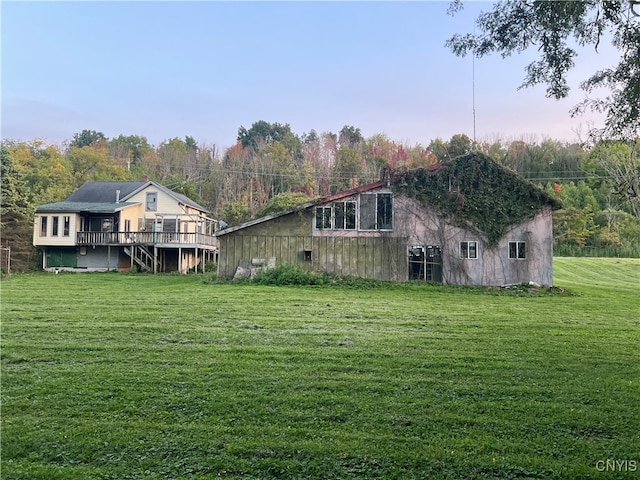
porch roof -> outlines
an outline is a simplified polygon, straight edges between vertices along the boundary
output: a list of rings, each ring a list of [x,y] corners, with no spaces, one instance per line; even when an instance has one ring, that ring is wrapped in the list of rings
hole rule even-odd
[[[41,205],[36,207],[36,213],[61,213],[65,212],[70,213],[115,213],[130,206],[139,205],[139,202],[120,202],[116,203],[96,202],[85,202],[63,201],[65,202],[60,202]]]

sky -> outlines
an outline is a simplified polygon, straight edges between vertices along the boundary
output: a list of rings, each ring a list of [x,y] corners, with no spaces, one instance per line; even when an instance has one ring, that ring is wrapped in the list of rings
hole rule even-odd
[[[616,59],[612,48],[581,51],[569,78],[572,89],[567,100],[546,99],[544,86],[519,90],[527,64],[536,58],[536,50],[502,59],[499,55],[477,59],[457,57],[443,45],[455,33],[472,33],[477,13],[491,9],[491,2],[465,2],[465,9],[453,17],[447,14],[448,2],[430,1],[392,2],[280,1],[112,2],[14,2],[1,1],[1,138],[23,141],[38,139],[59,145],[83,130],[96,130],[111,138],[123,135],[144,135],[153,146],[172,138],[190,136],[200,143],[224,149],[235,144],[239,128],[261,120],[291,125],[293,133],[338,132],[346,125],[359,128],[365,138],[380,133],[397,142],[426,145],[435,138],[446,140],[460,132],[484,141],[524,139],[538,142],[548,138],[570,142],[578,141],[590,126],[602,123],[602,117],[586,116],[572,119],[568,111],[583,98],[578,82]]]

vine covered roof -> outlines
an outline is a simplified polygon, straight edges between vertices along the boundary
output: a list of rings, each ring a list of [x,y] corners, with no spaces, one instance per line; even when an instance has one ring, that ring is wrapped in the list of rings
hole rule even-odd
[[[473,152],[450,161],[423,168],[393,172],[392,188],[396,194],[401,193],[418,200],[424,207],[429,207],[455,225],[475,232],[486,238],[489,246],[495,246],[511,226],[532,218],[547,204],[556,210],[561,207],[560,203],[517,173],[501,165],[482,153]]]

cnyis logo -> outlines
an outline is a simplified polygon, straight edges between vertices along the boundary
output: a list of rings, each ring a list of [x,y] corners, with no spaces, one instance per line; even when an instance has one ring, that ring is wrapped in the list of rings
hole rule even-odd
[[[629,460],[608,459],[604,460],[598,460],[595,465],[596,469],[601,472],[634,472],[638,471],[638,464],[636,460]]]

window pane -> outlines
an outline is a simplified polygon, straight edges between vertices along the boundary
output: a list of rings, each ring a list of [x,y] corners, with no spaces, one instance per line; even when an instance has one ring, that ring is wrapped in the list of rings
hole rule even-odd
[[[65,236],[69,236],[70,234],[70,217],[68,216],[64,216],[63,235]]]
[[[460,257],[463,258],[468,258],[468,242],[460,242]]]
[[[147,192],[146,197],[146,210],[149,211],[156,211],[157,209],[157,192]]]
[[[46,237],[47,235],[47,218],[48,217],[45,216],[41,217],[40,234],[41,237]]]
[[[177,219],[164,219],[164,224],[163,231],[166,232],[178,232],[178,224]]]
[[[324,208],[323,211],[323,228],[327,229],[331,229],[331,217],[332,209],[330,208]]]
[[[392,229],[392,207],[391,194],[379,194],[377,197],[377,229]]]
[[[58,233],[59,221],[59,217],[57,216],[53,216],[52,219],[52,236],[58,236],[59,232]]]
[[[316,209],[316,217],[315,228],[318,229],[322,229],[323,221],[322,223],[323,213],[322,214],[323,209],[319,207],[317,208]]]
[[[477,258],[477,242],[473,241],[472,242],[468,242],[469,244],[469,258],[473,259]]]
[[[316,229],[331,229],[331,208],[316,207]]]
[[[345,208],[346,212],[345,213],[345,229],[356,229],[356,206],[355,202],[345,202]]]
[[[516,242],[509,242],[509,258],[512,259],[516,258],[517,256],[517,246]]]
[[[518,257],[519,259],[523,259],[526,258],[526,243],[524,242],[519,242],[518,245]]]
[[[360,197],[360,229],[365,230],[374,230],[376,227],[376,194],[362,194]]]
[[[334,229],[345,229],[345,203],[343,202],[338,203],[334,204],[334,212],[335,216],[334,223]]]

